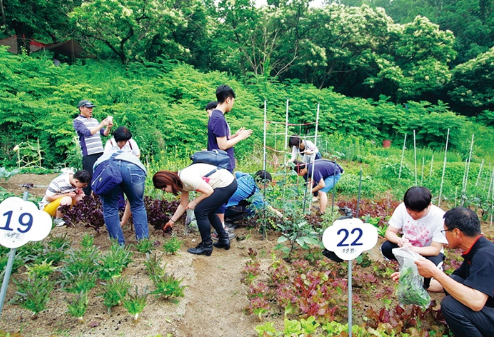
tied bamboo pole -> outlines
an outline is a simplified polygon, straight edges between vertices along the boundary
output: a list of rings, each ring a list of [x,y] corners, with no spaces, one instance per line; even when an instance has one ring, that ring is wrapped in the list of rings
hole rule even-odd
[[[400,166],[399,173],[399,177],[397,178],[401,178],[402,167],[403,165],[404,158],[404,154],[406,146],[406,140],[407,136],[405,133],[404,140],[402,151]]]
[[[466,195],[467,187],[468,183],[468,179],[470,167],[471,160],[472,156],[474,140],[474,134],[472,134],[472,137],[471,142],[469,155],[467,165],[466,173],[465,177],[465,181],[463,193],[464,194]]]
[[[446,164],[447,160],[447,151],[449,139],[449,134],[450,130],[448,127],[447,133],[447,137],[446,141],[444,159],[443,168],[441,180],[439,197],[438,202],[438,207],[440,206],[441,202],[442,192],[444,180]]]
[[[484,159],[482,159],[479,169],[479,171],[475,185],[476,186],[478,186],[478,183],[480,179],[483,167],[484,161]]]
[[[418,186],[417,179],[417,157],[416,140],[416,133],[414,129],[413,131],[414,149],[414,164],[415,182],[415,186]]]

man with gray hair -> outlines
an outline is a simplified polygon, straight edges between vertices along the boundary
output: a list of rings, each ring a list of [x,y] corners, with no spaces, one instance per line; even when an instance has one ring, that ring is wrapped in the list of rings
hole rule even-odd
[[[78,105],[79,112],[80,114],[73,120],[73,126],[77,134],[82,155],[82,163],[83,169],[89,172],[92,177],[94,164],[103,153],[104,151],[101,139],[101,135],[108,136],[113,125],[112,117],[105,118],[101,123],[96,119],[92,117],[94,107],[93,103],[87,100],[81,100]],[[85,195],[90,195],[92,190],[90,183],[84,190]]]
[[[481,232],[480,220],[475,212],[467,208],[457,207],[447,211],[444,215],[444,225],[443,230],[450,248],[462,250],[463,263],[449,276],[442,271],[431,261],[424,259],[415,260],[420,275],[433,278],[430,284],[429,291],[439,292],[444,290],[446,294],[441,303],[441,313],[455,336],[477,336],[481,337],[494,336],[494,283],[492,279],[494,272],[494,244],[483,236]],[[395,273],[391,276],[396,282],[399,278],[399,273]]]

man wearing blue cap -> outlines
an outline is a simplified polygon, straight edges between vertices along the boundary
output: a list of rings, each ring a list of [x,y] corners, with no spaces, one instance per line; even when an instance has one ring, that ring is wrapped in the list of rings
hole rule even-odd
[[[80,114],[73,120],[73,126],[77,134],[82,154],[82,163],[83,169],[87,171],[92,175],[93,173],[93,166],[99,157],[103,154],[104,150],[100,135],[108,136],[113,125],[112,117],[105,118],[101,123],[96,119],[92,117],[94,104],[87,100],[81,100],[78,105],[78,107]],[[84,190],[85,195],[90,195],[92,190],[90,183]]]

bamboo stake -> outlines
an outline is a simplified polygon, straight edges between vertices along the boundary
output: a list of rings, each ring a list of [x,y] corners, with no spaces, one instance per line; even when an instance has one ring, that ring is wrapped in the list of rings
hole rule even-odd
[[[421,185],[423,185],[424,171],[425,161],[425,157],[422,157],[423,160],[422,161],[421,179]]]
[[[442,192],[444,180],[445,171],[447,159],[447,151],[449,139],[449,133],[450,129],[448,127],[446,143],[445,148],[444,159],[442,175],[440,187],[440,190],[438,202],[438,207],[440,206],[441,202]]]
[[[472,134],[472,138],[471,143],[470,150],[467,167],[465,179],[464,193],[466,196],[466,192],[468,183],[468,178],[470,167],[471,160],[472,156],[474,140],[474,134]]]
[[[417,186],[417,164],[416,147],[416,134],[415,130],[413,130],[414,146],[414,161],[415,179],[415,186]]]
[[[484,159],[482,159],[479,169],[479,171],[475,185],[476,186],[478,186],[478,183],[480,179],[482,170],[483,169]]]
[[[456,187],[455,190],[455,208],[457,205],[457,197],[458,187]]]
[[[401,178],[402,166],[403,166],[404,154],[406,146],[406,139],[407,135],[405,133],[404,140],[402,151],[400,166],[399,173],[399,178]]]
[[[432,175],[433,165],[434,159],[434,155],[433,155],[431,160],[431,164],[429,174],[429,179]]]

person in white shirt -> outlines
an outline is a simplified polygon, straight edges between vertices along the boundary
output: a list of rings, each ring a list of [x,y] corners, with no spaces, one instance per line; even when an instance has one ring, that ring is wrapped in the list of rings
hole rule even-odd
[[[119,126],[113,133],[113,137],[109,140],[107,142],[105,146],[104,153],[111,153],[115,152],[120,151],[128,152],[134,154],[138,159],[140,156],[140,150],[136,142],[132,138],[132,134],[129,129],[123,126]],[[121,220],[121,228],[125,225],[130,217],[131,213],[129,200],[127,200],[125,208],[124,213]]]
[[[292,148],[292,153],[291,158],[288,162],[293,162],[297,159],[297,155],[301,155],[302,159],[302,163],[310,163],[322,158],[318,148],[310,141],[301,139],[298,135],[290,136],[289,143],[289,147]]]
[[[441,267],[444,259],[443,246],[448,243],[443,232],[443,217],[445,212],[441,209],[431,204],[432,197],[430,190],[424,187],[415,186],[408,189],[404,196],[404,202],[397,207],[389,221],[389,225],[385,234],[386,241],[381,245],[381,251],[384,257],[388,259],[397,260],[396,259],[391,249],[408,246],[411,250],[421,255],[425,258],[433,262],[436,266]],[[427,286],[431,279],[426,279],[425,283]]]
[[[220,220],[216,213],[217,209],[222,205],[226,203],[235,192],[237,187],[237,183],[233,175],[227,169],[219,169],[215,166],[203,163],[197,163],[188,166],[179,172],[163,171],[158,171],[153,177],[153,183],[154,187],[175,195],[180,194],[180,203],[177,209],[163,228],[164,231],[172,229],[174,224],[184,213],[188,209],[193,209],[201,237],[201,242],[197,247],[186,250],[193,254],[210,256],[213,250],[213,246],[211,235],[211,226],[215,229],[218,234],[218,242],[214,244],[216,248],[230,249],[230,242],[228,234],[224,229]],[[189,202],[189,194],[192,190],[198,192],[198,196],[193,200]]]

